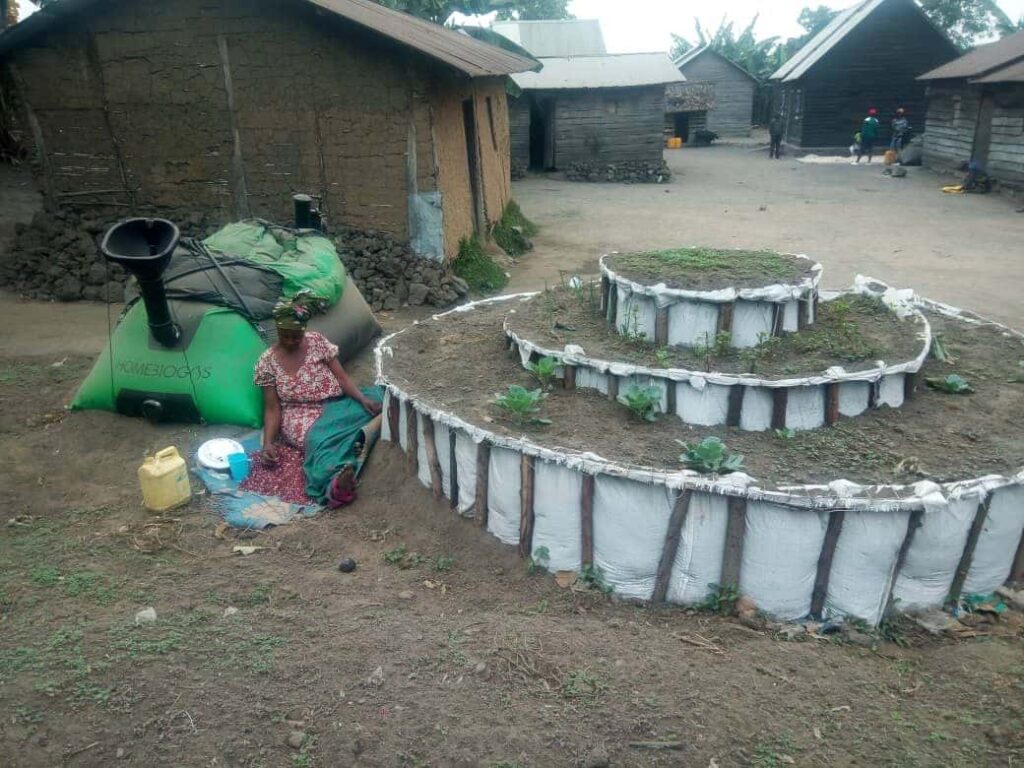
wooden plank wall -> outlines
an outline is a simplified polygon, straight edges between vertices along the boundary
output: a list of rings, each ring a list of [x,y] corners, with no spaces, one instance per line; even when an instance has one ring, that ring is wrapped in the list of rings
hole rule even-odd
[[[993,87],[994,97],[994,107],[988,165],[988,172],[1001,183],[1024,188],[1024,83],[1008,83]]]
[[[724,137],[731,136],[749,136],[751,124],[755,86],[753,79],[746,75],[731,63],[712,51],[706,51],[681,67],[682,74],[689,80],[710,82],[714,87],[715,101],[714,108],[707,111],[707,128]]]
[[[518,98],[509,97],[508,101],[509,113],[509,120],[511,139],[511,158],[515,161],[519,161],[525,167],[529,165],[530,158],[529,154],[530,114],[530,103],[528,95],[524,94]]]
[[[958,50],[926,20],[910,0],[890,0],[881,5],[838,43],[796,83],[803,88],[802,115],[790,129],[787,141],[803,148],[837,148],[849,146],[869,107],[877,107],[881,126],[879,148],[887,145],[890,138],[889,125],[897,107],[904,107],[913,126],[920,131],[925,119],[925,84],[915,79],[920,75],[957,57]]]
[[[556,167],[565,169],[575,162],[600,162],[611,163],[631,161],[645,161],[656,163],[662,160],[663,143],[662,130],[664,119],[664,85],[636,88],[609,88],[603,89],[544,92],[543,96],[553,96],[556,104],[555,129]]]

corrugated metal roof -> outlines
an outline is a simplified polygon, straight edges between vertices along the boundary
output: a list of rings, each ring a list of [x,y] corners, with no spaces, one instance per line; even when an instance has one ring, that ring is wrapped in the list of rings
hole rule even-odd
[[[741,66],[726,56],[713,49],[708,45],[704,45],[692,49],[674,60],[674,65],[682,71],[686,65],[693,61],[701,55],[707,53],[716,56],[742,73],[752,80],[758,82],[757,78]]]
[[[536,57],[596,56],[607,53],[599,21],[595,19],[576,19],[572,20],[510,21],[494,22],[490,28],[523,47]]]
[[[991,84],[1004,83],[1024,83],[1024,60],[1023,60],[1004,68],[996,70],[983,77],[974,79],[970,82],[979,83]]]
[[[1024,32],[1020,32],[995,42],[979,46],[968,53],[919,77],[918,80],[930,80],[972,78],[981,78],[999,68],[1003,68],[1024,57]]]
[[[506,75],[531,69],[536,64],[525,58],[457,32],[407,14],[389,9],[369,0],[303,0],[440,61],[471,77]],[[108,0],[61,0],[48,4],[24,21],[0,33],[0,54],[18,46],[46,30],[59,19]]]
[[[862,0],[864,1],[842,11],[826,26],[775,72],[770,79],[776,81],[791,82],[800,78],[873,11],[887,0]]]
[[[540,72],[525,72],[511,76],[516,84],[525,90],[586,89],[644,86],[686,81],[664,52],[649,53],[617,54],[588,57],[566,57],[542,58],[543,68]]]

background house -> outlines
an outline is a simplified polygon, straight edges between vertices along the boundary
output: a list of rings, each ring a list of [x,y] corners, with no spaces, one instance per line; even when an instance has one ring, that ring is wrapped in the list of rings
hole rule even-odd
[[[773,108],[782,114],[785,122],[784,142],[803,149],[831,149],[849,146],[869,107],[877,107],[882,127],[880,143],[889,141],[889,120],[899,106],[905,107],[912,124],[923,122],[925,105],[924,86],[916,77],[958,56],[959,52],[952,42],[931,23],[914,0],[865,0],[839,14],[771,76],[774,85]]]
[[[667,112],[670,121],[671,135],[683,138],[685,144],[689,142],[694,131],[701,128],[716,132],[722,137],[737,136],[749,136],[752,119],[754,96],[758,80],[736,63],[707,46],[701,46],[688,52],[673,62],[686,79],[686,84],[669,86],[667,90]],[[708,84],[711,98],[702,102],[695,99],[700,84]],[[668,106],[697,108],[670,112]]]
[[[510,102],[511,150],[512,166],[516,175],[527,170],[565,170],[569,179],[594,180],[660,181],[669,175],[663,159],[663,133],[666,84],[684,80],[664,53],[592,54],[605,49],[597,21],[573,20],[564,22],[513,22],[494,26],[537,58],[544,67],[538,71],[521,72],[511,78],[522,93]]]
[[[924,162],[933,167],[954,169],[971,160],[978,162],[991,176],[1011,186],[1024,187],[1024,31],[981,47],[922,76],[920,80],[927,84],[928,103],[924,139]]]
[[[356,228],[382,230],[410,242],[418,253],[437,258],[456,254],[460,238],[487,230],[500,216],[510,194],[506,75],[535,66],[527,59],[366,0],[148,0],[104,2],[60,0],[0,34],[4,101],[14,112],[36,157],[40,185],[50,203],[105,208],[122,217],[127,211],[157,211],[180,217],[192,212],[218,212],[226,219],[254,216],[288,221],[293,192],[318,194],[331,221]]]

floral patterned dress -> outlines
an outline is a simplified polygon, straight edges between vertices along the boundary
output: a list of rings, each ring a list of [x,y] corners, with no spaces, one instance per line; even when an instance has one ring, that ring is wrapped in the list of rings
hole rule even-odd
[[[274,386],[281,404],[281,437],[288,443],[299,448],[304,447],[308,431],[322,414],[325,401],[340,396],[342,392],[339,382],[329,367],[329,363],[338,356],[338,348],[319,333],[308,330],[303,339],[304,355],[302,363],[294,375],[287,372],[281,365],[272,347],[262,354],[255,367],[254,383],[259,387]]]

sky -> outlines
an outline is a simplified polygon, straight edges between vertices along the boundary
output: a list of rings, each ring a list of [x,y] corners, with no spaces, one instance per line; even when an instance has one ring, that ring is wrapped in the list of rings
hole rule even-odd
[[[610,53],[668,51],[671,46],[671,33],[679,34],[695,43],[697,39],[693,18],[699,17],[704,28],[716,29],[723,15],[736,22],[734,29],[741,30],[760,11],[755,33],[758,39],[774,36],[785,38],[794,37],[803,32],[796,20],[803,7],[823,4],[838,10],[852,5],[856,0],[701,0],[697,2],[681,0],[570,0],[569,11],[578,18],[596,18],[600,20],[607,48]],[[1014,20],[1024,17],[1024,0],[997,0],[1000,7]],[[30,0],[20,0],[22,16],[35,9]],[[484,16],[475,23],[488,20]]]

